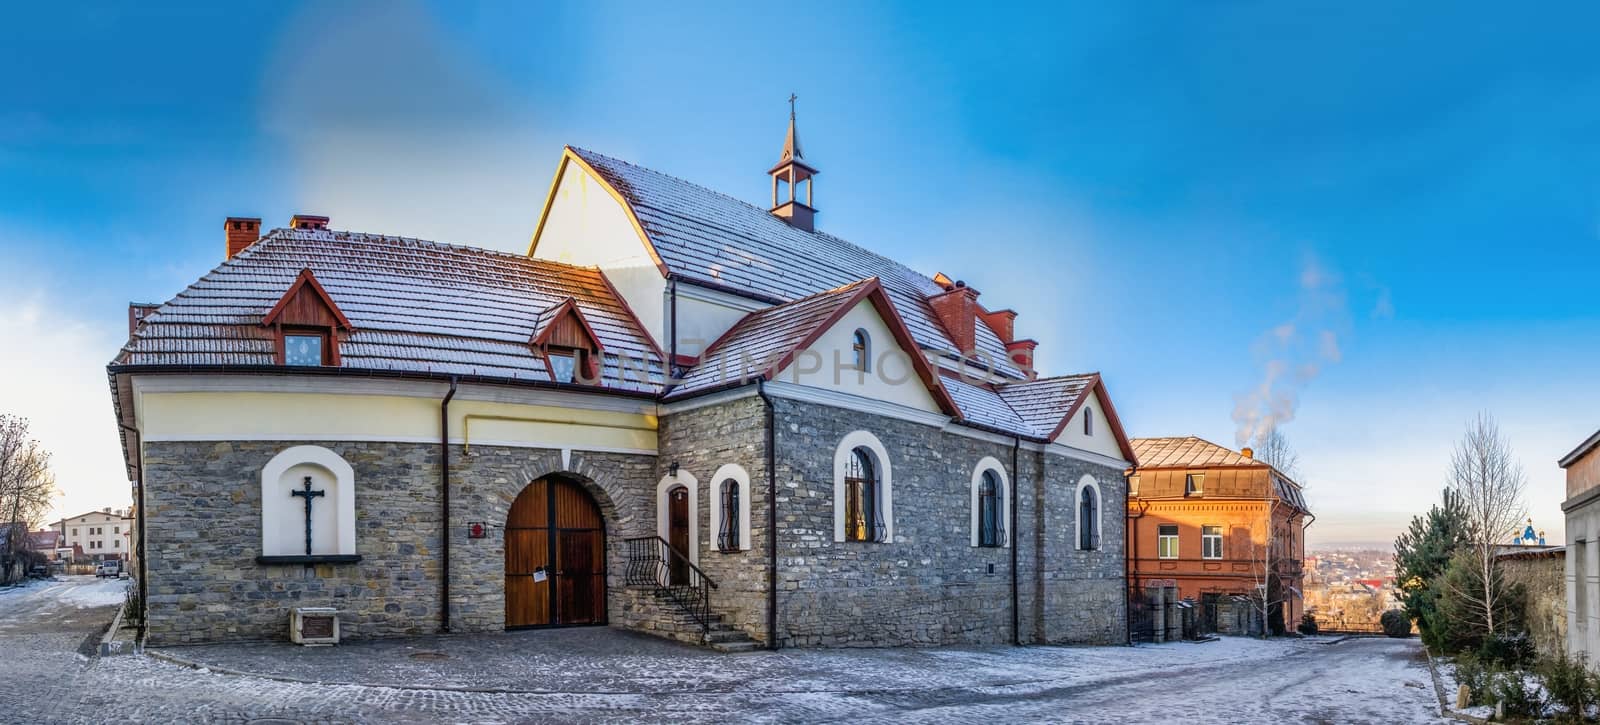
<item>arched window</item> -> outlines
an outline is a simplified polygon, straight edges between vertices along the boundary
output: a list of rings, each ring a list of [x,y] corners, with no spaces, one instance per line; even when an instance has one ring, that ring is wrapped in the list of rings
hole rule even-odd
[[[876,542],[892,542],[894,534],[892,469],[887,451],[877,437],[866,431],[855,431],[846,435],[835,450],[834,463],[834,541],[839,542],[855,541]]]
[[[739,523],[740,499],[740,483],[731,479],[725,479],[719,487],[720,516],[717,541],[719,551],[726,552],[738,550],[741,535]]]
[[[878,493],[878,479],[871,452],[862,446],[851,450],[845,474],[846,498],[846,540],[882,542],[885,528],[881,517]]]
[[[1096,550],[1100,548],[1101,535],[1100,497],[1097,484],[1091,476],[1084,476],[1079,482],[1077,492],[1077,527],[1078,535],[1077,548],[1081,550]]]
[[[978,518],[979,522],[978,547],[1001,547],[1005,542],[1005,532],[1002,513],[1003,505],[1002,491],[998,478],[993,470],[987,470],[982,473],[978,496]]]
[[[1085,408],[1084,424],[1083,431],[1085,436],[1093,436],[1093,430],[1094,412],[1092,408]]]
[[[870,339],[865,329],[857,329],[853,334],[852,354],[853,358],[853,367],[862,372],[870,372],[871,358]]]
[[[717,469],[710,480],[718,482],[710,491],[710,517],[717,550],[726,553],[751,549],[750,517],[751,493],[749,473],[742,467],[736,464],[725,464]]]

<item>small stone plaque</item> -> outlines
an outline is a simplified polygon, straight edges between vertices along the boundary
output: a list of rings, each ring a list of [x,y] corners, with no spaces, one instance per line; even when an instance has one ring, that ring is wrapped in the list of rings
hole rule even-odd
[[[334,631],[334,617],[323,615],[308,615],[301,618],[301,638],[306,639],[325,639],[333,637]]]

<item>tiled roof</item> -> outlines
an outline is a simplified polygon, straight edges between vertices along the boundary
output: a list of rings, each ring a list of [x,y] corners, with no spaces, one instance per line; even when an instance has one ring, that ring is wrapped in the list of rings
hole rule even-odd
[[[839,312],[841,307],[860,299],[860,293],[875,281],[868,279],[751,313],[737,323],[709,349],[699,365],[685,375],[683,383],[674,389],[670,397],[677,397],[718,387],[769,372],[775,374],[811,333]]]
[[[944,376],[942,382],[945,388],[961,411],[964,420],[989,429],[1035,438],[1044,438],[1050,431],[1040,432],[1037,428],[1030,426],[1001,396],[991,389],[958,377]]]
[[[1048,437],[1054,433],[1067,413],[1095,380],[1095,374],[1083,374],[1040,379],[1034,381],[1008,384],[998,388],[998,394],[1016,413],[1025,423],[1041,437]]]
[[[661,260],[673,274],[689,280],[736,291],[770,301],[790,301],[877,276],[918,344],[928,350],[956,350],[925,300],[945,290],[930,278],[901,264],[829,234],[798,229],[761,208],[683,180],[590,151],[575,148],[571,151],[596,171],[628,201]],[[1001,339],[987,325],[977,324],[976,350],[993,360],[999,372],[1014,379],[1024,376],[1010,361]]]
[[[1245,457],[1239,453],[1194,436],[1187,437],[1135,438],[1131,442],[1141,468],[1172,467],[1194,468],[1212,466],[1267,465],[1263,462]]]
[[[275,363],[273,331],[260,325],[265,314],[278,302],[303,268],[309,269],[355,328],[340,345],[341,367],[354,369],[438,373],[549,381],[543,361],[531,352],[528,342],[542,314],[572,296],[593,328],[605,351],[604,385],[608,388],[652,392],[659,386],[619,375],[618,355],[648,361],[653,382],[661,380],[661,357],[596,269],[577,267],[519,255],[405,238],[323,230],[278,229],[218,267],[147,317],[113,363],[121,365],[271,365]]]

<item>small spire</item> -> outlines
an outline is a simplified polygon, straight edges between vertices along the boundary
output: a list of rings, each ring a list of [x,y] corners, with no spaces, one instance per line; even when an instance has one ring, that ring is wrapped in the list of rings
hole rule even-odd
[[[796,130],[795,103],[798,95],[792,93],[788,100],[791,106],[790,121],[780,162],[795,160],[803,160],[803,156]]]

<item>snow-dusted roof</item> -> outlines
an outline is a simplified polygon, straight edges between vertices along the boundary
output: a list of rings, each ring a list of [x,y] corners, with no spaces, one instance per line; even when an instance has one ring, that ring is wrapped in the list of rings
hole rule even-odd
[[[658,257],[671,273],[691,282],[697,282],[771,302],[790,301],[877,276],[919,346],[927,350],[959,350],[939,323],[926,299],[945,290],[932,279],[899,263],[830,234],[799,229],[756,206],[678,178],[575,147],[571,152],[592,168],[622,195],[637,217]],[[1014,366],[999,336],[985,324],[977,324],[976,348],[1005,376],[1020,379],[1025,374]]]
[[[605,348],[604,387],[654,393],[661,378],[661,357],[597,269],[577,267],[519,255],[398,237],[324,230],[278,229],[219,266],[147,317],[115,360],[115,365],[274,365],[274,332],[260,323],[304,269],[309,269],[355,328],[340,344],[340,366],[351,369],[442,373],[513,379],[551,380],[542,359],[531,351],[529,341],[545,313],[572,297]],[[619,355],[649,362],[652,385],[620,372]]]

